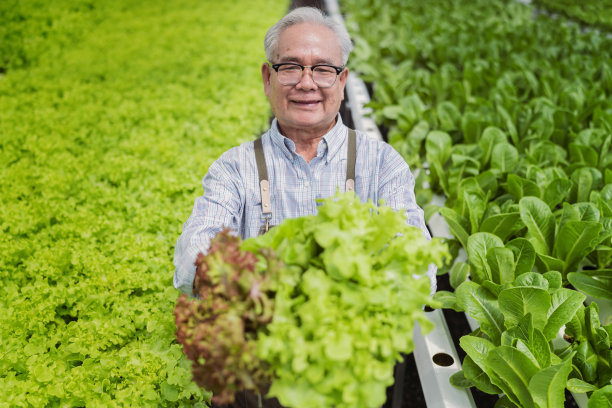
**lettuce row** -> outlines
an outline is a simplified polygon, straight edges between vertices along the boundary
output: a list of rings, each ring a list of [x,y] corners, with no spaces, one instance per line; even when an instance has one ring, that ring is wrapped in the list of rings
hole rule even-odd
[[[478,321],[480,328],[473,333],[462,337],[459,342],[467,355],[463,362],[463,369],[451,377],[451,383],[459,387],[475,386],[490,394],[505,394],[499,402],[499,406],[526,407],[554,407],[563,405],[565,388],[578,393],[602,390],[612,380],[612,353],[610,339],[612,324],[601,327],[597,304],[593,302],[587,308],[583,304],[585,295],[561,286],[561,274],[555,270],[542,274],[531,272],[523,273],[512,281],[501,284],[485,281],[480,284],[470,281],[463,282],[455,291],[456,299],[455,309],[465,311]],[[565,332],[565,341],[556,339],[561,329]]]
[[[575,0],[534,0],[534,4],[538,6],[556,13],[560,13],[573,19],[583,24],[588,27],[597,27],[608,32],[612,31],[612,17],[609,12],[612,8],[612,2],[608,0],[577,1]]]
[[[260,89],[259,66],[264,57],[261,42],[266,29],[286,11],[286,3],[262,1],[247,15],[241,12],[247,3],[191,2],[88,2],[61,0],[52,4],[38,1],[1,2],[0,7],[0,216],[0,406],[204,406],[211,393],[192,382],[191,365],[176,340],[172,311],[178,295],[172,284],[172,247],[198,193],[195,187],[212,161],[230,146],[251,138],[268,124],[269,107]]]
[[[501,286],[510,285],[523,274],[536,272],[553,279],[558,287],[570,284],[595,298],[612,299],[612,223],[612,145],[610,108],[612,104],[612,64],[604,49],[610,48],[612,39],[594,30],[584,32],[576,24],[559,24],[559,20],[534,13],[534,9],[518,2],[476,1],[464,4],[443,0],[406,2],[369,0],[347,0],[342,2],[357,45],[350,65],[373,84],[372,108],[377,121],[388,130],[389,140],[414,167],[426,166],[417,179],[419,186],[431,185],[431,190],[417,186],[417,197],[429,216],[439,210],[456,239],[454,254],[460,246],[468,253],[468,261],[456,263],[450,271],[450,282],[456,290],[435,295],[447,307],[463,310],[458,289],[473,284],[488,290],[480,294],[490,303],[495,301]],[[537,365],[555,384],[555,398],[547,402],[531,392],[542,385],[541,377],[530,390],[526,377],[515,379],[522,389],[503,388],[497,384],[493,393],[507,392],[499,406],[555,406],[568,378],[589,378],[591,387],[602,387],[609,379],[605,369],[585,376],[588,365],[576,363],[582,358],[594,359],[584,342],[571,360],[572,374],[565,374],[570,363],[566,359],[553,376],[548,365]],[[518,320],[488,309],[469,308],[468,314],[489,315],[490,321],[480,322],[496,340]],[[443,209],[426,205],[434,192],[447,197]],[[525,360],[516,351],[506,350],[495,358]],[[492,388],[475,377],[470,384],[491,392]],[[541,317],[531,324],[543,333]],[[534,373],[525,362],[527,378]],[[466,371],[474,368],[468,359]],[[599,399],[608,391],[603,386]],[[579,319],[587,319],[578,309]],[[610,358],[604,352],[602,362]]]

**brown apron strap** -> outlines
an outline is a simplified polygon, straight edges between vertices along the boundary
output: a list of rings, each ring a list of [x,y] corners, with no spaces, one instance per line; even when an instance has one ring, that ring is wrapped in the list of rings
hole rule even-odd
[[[262,213],[266,221],[265,233],[269,228],[269,224],[272,212],[271,209],[271,201],[270,186],[268,178],[267,169],[263,148],[262,139],[259,138],[254,141],[254,148],[259,178],[259,183],[262,206]]]
[[[346,186],[345,191],[355,191],[355,177],[356,155],[356,133],[354,129],[349,129],[348,139],[347,158],[347,163]]]
[[[256,160],[259,179],[260,192],[262,204],[262,213],[266,221],[264,232],[268,231],[272,212],[271,209],[271,199],[270,184],[268,178],[267,169],[263,147],[262,139],[259,138],[254,141],[254,149]],[[347,165],[345,191],[355,191],[355,182],[356,150],[356,132],[352,129],[348,129],[348,136],[347,159]]]

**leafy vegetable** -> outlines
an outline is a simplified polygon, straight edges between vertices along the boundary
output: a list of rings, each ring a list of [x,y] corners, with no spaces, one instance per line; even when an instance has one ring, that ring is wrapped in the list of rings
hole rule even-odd
[[[272,319],[277,275],[280,265],[270,250],[260,252],[265,261],[264,265],[257,265],[258,259],[253,253],[240,251],[240,238],[230,235],[230,230],[225,230],[214,236],[206,255],[199,254],[196,264],[197,268],[194,284],[194,292],[199,298],[190,300],[185,294],[179,298],[174,312],[176,320],[178,342],[182,343],[185,354],[193,361],[194,379],[199,385],[213,392],[212,401],[218,404],[233,403],[235,391],[250,390],[262,394],[273,379],[269,366],[255,357],[257,335]]]
[[[554,407],[563,402],[566,387],[578,392],[589,392],[604,386],[612,379],[610,336],[612,325],[600,326],[597,304],[592,302],[587,308],[582,305],[585,296],[575,291],[561,287],[561,273],[549,272],[543,275],[531,272],[520,275],[510,284],[497,286],[485,281],[482,285],[467,281],[461,284],[456,290],[457,304],[479,322],[480,330],[461,338],[460,343],[467,354],[462,372],[450,379],[454,385],[464,387],[475,386],[485,392],[496,394],[501,390],[510,402],[518,406]],[[551,342],[565,325],[566,338],[570,341],[560,348],[554,348]]]
[[[534,339],[555,337],[559,328],[557,314],[563,315],[576,304],[576,296],[561,300],[566,292],[555,292],[570,282],[583,292],[602,298],[610,297],[610,280],[605,276],[612,266],[611,214],[612,189],[606,187],[612,179],[611,63],[605,52],[612,44],[610,36],[566,22],[563,17],[534,12],[534,7],[516,2],[480,0],[460,4],[446,0],[414,1],[346,0],[342,3],[354,35],[360,40],[350,63],[372,83],[372,113],[380,120],[379,111],[399,100],[419,100],[421,109],[412,109],[410,122],[387,118],[384,124],[394,136],[392,143],[402,143],[401,135],[411,135],[413,124],[419,123],[419,138],[410,138],[409,164],[420,168],[423,159],[430,170],[416,180],[423,188],[431,188],[432,193],[420,193],[422,200],[436,193],[445,196],[445,207],[435,209],[443,216],[456,240],[468,252],[468,261],[451,269],[451,282],[456,291],[435,294],[444,306],[464,311],[480,320],[481,332],[474,335],[501,340],[509,329],[505,324],[528,327],[524,313],[536,304],[560,304],[558,313],[544,307],[533,311]],[[542,348],[539,339],[533,345],[523,337],[521,344],[501,344],[519,351],[500,351],[494,366],[505,376],[519,375],[512,385],[502,385],[493,372],[485,373],[483,362],[469,355],[464,362],[464,371],[454,377],[457,384],[471,383],[495,393],[506,392],[498,406],[557,406],[563,397],[561,384],[567,379],[568,355],[575,352],[570,375],[576,375],[578,361],[588,378],[597,377],[591,343],[582,342],[579,349],[568,351],[561,361]],[[511,366],[503,366],[503,358],[511,355],[537,365],[533,390],[525,377]],[[549,286],[534,278],[513,287],[515,279],[530,272],[542,273]],[[603,7],[588,1],[586,7]],[[538,396],[535,387],[547,394]],[[518,333],[506,334],[507,341]],[[554,322],[542,327],[544,321]]]
[[[269,364],[275,375],[269,394],[277,397],[282,404],[298,408],[318,406],[373,407],[385,403],[385,388],[393,382],[393,367],[396,360],[413,349],[412,332],[417,321],[426,332],[432,327],[421,309],[429,303],[430,281],[426,274],[429,263],[441,265],[448,252],[438,238],[428,242],[418,228],[407,225],[403,214],[385,206],[378,207],[371,203],[361,204],[356,196],[349,193],[325,199],[317,215],[286,220],[263,236],[246,240],[241,248],[255,253],[265,248],[272,248],[286,267],[280,270],[273,319],[259,335],[258,356]]]
[[[607,11],[612,7],[612,3],[608,0],[594,0],[584,1],[579,3],[573,0],[535,0],[535,4],[545,9],[549,9],[556,13],[561,13],[570,17],[584,24],[600,27],[607,31],[612,30],[612,18]],[[605,79],[612,85],[612,77],[611,73],[606,73],[610,77]]]

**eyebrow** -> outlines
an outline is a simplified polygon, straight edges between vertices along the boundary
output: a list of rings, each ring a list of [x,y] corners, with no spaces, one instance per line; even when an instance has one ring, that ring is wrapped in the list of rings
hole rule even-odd
[[[293,62],[301,64],[300,62],[300,58],[292,56],[288,56],[286,57],[280,58],[279,62]],[[334,64],[332,60],[324,58],[323,58],[316,60],[316,61],[314,65],[324,64],[329,65],[336,66],[336,64]]]

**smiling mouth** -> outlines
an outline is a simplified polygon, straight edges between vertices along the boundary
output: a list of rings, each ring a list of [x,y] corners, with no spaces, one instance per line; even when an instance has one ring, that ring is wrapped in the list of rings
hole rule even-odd
[[[316,106],[317,104],[321,102],[322,101],[316,100],[292,100],[291,102],[299,106],[308,107]]]

